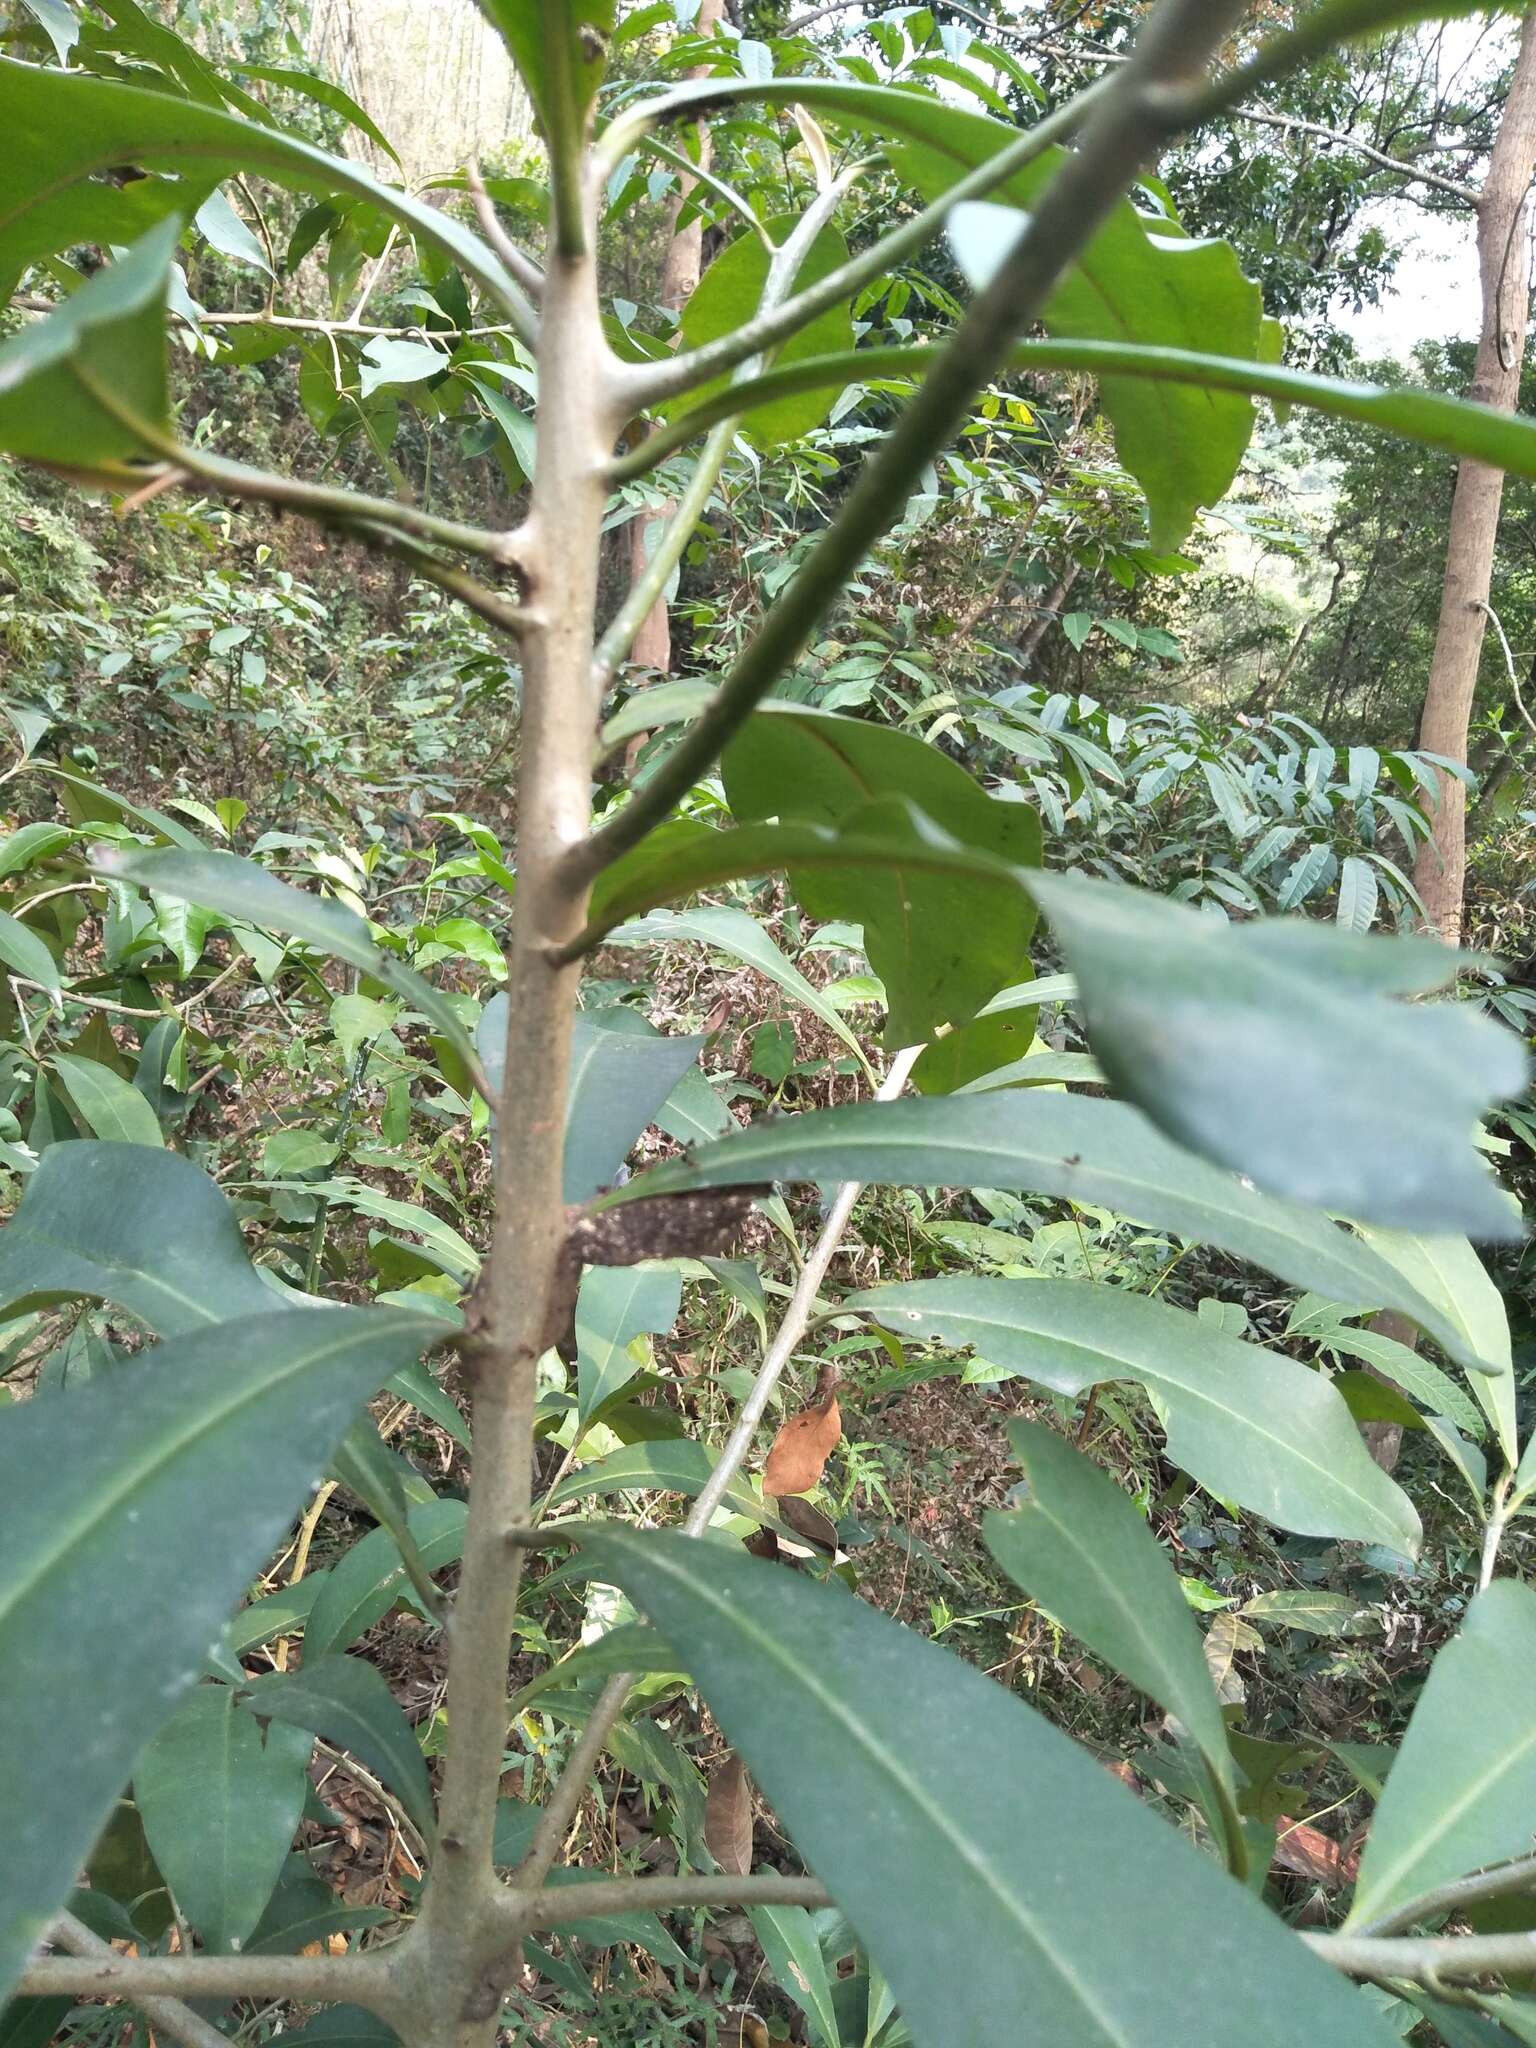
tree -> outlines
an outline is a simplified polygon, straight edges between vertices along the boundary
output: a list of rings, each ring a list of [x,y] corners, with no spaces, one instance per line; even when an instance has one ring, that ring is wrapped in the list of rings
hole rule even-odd
[[[1536,20],[1527,14],[1520,41],[1519,53],[1478,209],[1478,251],[1482,298],[1481,328],[1469,397],[1502,410],[1512,410],[1518,398],[1529,322],[1529,290],[1524,249],[1529,190],[1536,167]],[[1483,644],[1503,488],[1503,473],[1479,463],[1463,463],[1458,471],[1448,536],[1441,608],[1420,731],[1420,747],[1457,765],[1466,761],[1470,716]],[[1465,787],[1457,773],[1446,770],[1436,808],[1433,840],[1420,852],[1414,878],[1431,925],[1453,946],[1460,941],[1465,881]]]
[[[523,1952],[542,1933],[678,1908],[844,1906],[918,2042],[994,2039],[1028,2010],[1051,2040],[1373,2048],[1399,2037],[1353,1989],[1386,1980],[1423,2000],[1529,1964],[1529,1936],[1393,1938],[1461,1901],[1468,1870],[1511,1863],[1480,1895],[1525,1882],[1530,1829],[1528,1696],[1536,1595],[1494,1573],[1507,1520],[1536,1492],[1536,1458],[1517,1441],[1512,1360],[1469,1235],[1508,1235],[1507,1208],[1466,1136],[1477,1112],[1524,1081],[1513,1041],[1462,1006],[1398,1002],[1452,973],[1438,949],[1266,921],[1227,926],[1152,893],[1042,866],[1041,820],[906,730],[766,700],[993,381],[1015,371],[1091,371],[1160,550],[1231,485],[1261,396],[1321,407],[1536,474],[1536,429],[1421,392],[1374,392],[1279,367],[1259,296],[1228,247],[1189,243],[1125,196],[1164,146],[1347,32],[1382,26],[1424,0],[1328,0],[1295,30],[1245,35],[1240,0],[1162,0],[1104,88],[1022,130],[786,46],[780,71],[722,45],[706,85],[602,103],[603,59],[626,23],[599,0],[487,0],[532,96],[548,152],[548,260],[541,271],[478,194],[481,229],[292,136],[186,43],[149,40],[161,90],[123,79],[120,7],[86,29],[53,0],[33,8],[68,69],[1,61],[0,261],[61,293],[0,354],[0,445],[133,503],[183,485],[321,521],[402,559],[519,651],[517,874],[477,843],[476,879],[512,894],[506,999],[477,1020],[409,963],[399,931],[358,915],[352,869],[320,897],[141,804],[117,805],[61,890],[109,888],[125,922],[175,907],[345,963],[389,1030],[419,1031],[495,1124],[498,1200],[486,1255],[437,1239],[465,1294],[449,1311],[328,1303],[266,1284],[219,1184],[162,1142],[169,1103],[74,1049],[38,1065],[28,1132],[41,1161],[0,1244],[8,1300],[109,1299],[153,1340],[97,1377],[0,1415],[10,1577],[0,1596],[0,1725],[27,1764],[0,1787],[0,1987],[34,1998],[107,1990],[140,2002],[159,2030],[211,2048],[193,1997],[349,2001],[422,2048],[492,2041]],[[753,1490],[742,1468],[776,1381],[803,1338],[859,1184],[1014,1189],[1109,1208],[1260,1265],[1328,1302],[1405,1312],[1463,1369],[1499,1452],[1491,1488],[1456,1451],[1486,1530],[1479,1599],[1436,1669],[1380,1804],[1349,1932],[1298,1938],[1244,1884],[1262,1787],[1239,1766],[1182,1589],[1122,1493],[1052,1433],[1013,1433],[1030,1495],[987,1529],[1009,1574],[1169,1712],[1202,1854],[1015,1696],[827,1584],[746,1554],[716,1511],[792,1527],[797,1484]],[[174,261],[193,201],[207,235],[243,247],[227,185],[259,176],[317,197],[339,271],[354,244],[407,235],[455,313],[427,340],[322,323],[339,389],[388,448],[377,389],[419,387],[424,411],[479,395],[532,477],[529,514],[510,531],[458,522],[419,502],[238,464],[177,433],[165,342]],[[1068,1394],[1120,1379],[1147,1389],[1191,1477],[1299,1532],[1413,1552],[1421,1529],[1408,1496],[1369,1463],[1329,1379],[1155,1299],[1097,1283],[960,1275],[845,1294],[838,1309],[901,1344],[973,1350]],[[581,1008],[584,963],[614,929],[707,888],[781,872],[809,917],[859,925],[885,997],[884,1071],[857,1045],[872,1100],[738,1127],[617,1186],[620,1159],[692,1062],[690,1045],[609,1025]],[[592,817],[594,769],[626,736],[605,723],[595,595],[613,489],[700,441],[690,492],[738,431],[772,447],[784,405],[878,377],[907,400],[704,703],[621,708],[670,738]],[[671,1442],[667,1483],[697,1499],[680,1531],[538,1515],[531,1484],[543,1360],[576,1349],[578,1427],[623,1388],[644,1277],[728,1250],[750,1206],[777,1182],[840,1185],[724,1454]],[[597,213],[619,164],[680,118],[772,125],[786,106],[886,151],[916,195],[894,230],[816,274],[810,256],[852,189],[852,170],[788,176],[799,218],[770,252],[760,213],[718,261],[756,280],[756,305],[684,351],[620,357],[608,344],[595,257]],[[635,1668],[682,1661],[815,1874],[723,1870],[548,1884],[603,1744],[651,1727],[625,1718]],[[330,1458],[391,1538],[385,1581],[441,1612],[433,1562],[457,1546],[441,1791],[379,1673],[344,1654],[364,1590],[274,1683],[230,1670],[217,1631]],[[304,1805],[307,1736],[319,1730],[386,1778],[431,1867],[409,1929],[347,1956],[274,1953],[255,1935]],[[643,1616],[537,1814],[502,1813],[510,1664],[526,1560],[550,1550],[566,1574],[621,1588]],[[198,1910],[199,1953],[104,1957],[66,1903],[93,1838],[129,1775]],[[474,1385],[469,1501],[434,1499],[414,1525],[360,1404],[446,1348]],[[1077,978],[1108,1099],[1007,1085],[1039,911]],[[945,341],[849,348],[849,302],[944,230],[972,294]],[[42,999],[82,993],[18,918],[0,948]],[[827,1386],[778,1443],[824,1445],[836,1402]],[[68,1088],[97,1140],[52,1137],[54,1082]],[[622,1493],[656,1455],[640,1436],[597,1483]],[[675,564],[697,518],[686,492],[655,559]],[[537,366],[537,439],[503,389],[526,390]],[[91,244],[125,252],[85,278],[69,255]],[[1235,823],[1238,793],[1202,776]]]

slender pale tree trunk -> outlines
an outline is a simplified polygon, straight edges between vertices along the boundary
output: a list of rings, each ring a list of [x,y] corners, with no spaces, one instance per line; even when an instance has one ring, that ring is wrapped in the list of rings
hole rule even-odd
[[[669,236],[659,293],[660,302],[679,314],[698,285],[702,264],[703,217],[696,215],[683,226],[677,225],[697,181],[683,176],[669,208]],[[665,676],[671,669],[671,641],[668,606],[665,594],[658,597],[633,640],[629,660]],[[643,574],[648,560],[647,533],[663,530],[676,507],[662,504],[631,521],[628,528],[631,584]],[[694,28],[699,35],[710,36],[723,15],[723,0],[702,0]],[[711,154],[711,131],[707,120],[697,125],[698,160],[707,170]]]
[[[1482,300],[1481,332],[1469,397],[1511,412],[1517,406],[1529,315],[1529,286],[1526,242],[1529,191],[1536,166],[1536,14],[1525,15],[1517,64],[1491,156],[1478,213],[1478,245]],[[1484,634],[1503,487],[1503,472],[1466,460],[1459,466],[1451,516],[1441,611],[1420,732],[1420,746],[1460,762],[1466,761],[1469,724]],[[1432,927],[1453,945],[1460,942],[1465,874],[1465,789],[1443,770],[1432,839],[1421,848],[1413,875]]]

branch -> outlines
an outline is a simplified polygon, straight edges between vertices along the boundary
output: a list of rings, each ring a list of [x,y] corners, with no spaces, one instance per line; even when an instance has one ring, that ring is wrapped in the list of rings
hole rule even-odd
[[[508,322],[429,329],[420,322],[407,325],[377,325],[354,318],[336,320],[271,313],[261,310],[224,309],[199,313],[201,325],[222,327],[263,326],[286,331],[379,338],[418,338],[430,341],[452,335],[462,339],[502,336],[515,332]],[[59,312],[68,301],[49,299],[33,293],[16,293],[7,301],[12,310],[48,315]]]
[[[902,225],[776,309],[764,311],[729,335],[688,353],[657,363],[621,366],[618,388],[634,410],[650,407],[708,381],[791,336],[824,311],[843,302],[896,263],[919,253],[943,228],[955,205],[984,197],[1047,150],[1072,135],[1106,92],[1101,82],[1036,124],[983,164],[974,168]]]
[[[1441,1982],[1524,1974],[1536,1967],[1536,1931],[1510,1934],[1436,1937],[1380,1938],[1342,1934],[1305,1933],[1300,1937],[1323,1960],[1347,1975],[1374,1981],[1414,1981],[1432,1990]]]
[[[150,1995],[134,2001],[152,2026],[182,2043],[184,2048],[228,2048],[228,2038],[206,2020],[178,1999]],[[72,1913],[62,1912],[49,1931],[49,1940],[72,1956],[90,1959],[116,1959],[116,1952]]]
[[[383,1955],[365,1952],[339,1957],[327,1955],[214,1955],[124,1956],[104,1944],[85,1953],[36,1957],[23,1973],[16,1990],[23,1995],[97,1995],[127,1998],[144,2008],[145,1997],[226,1999],[253,1996],[280,1997],[307,2004],[359,2003],[387,2018],[399,2005]]]
[[[777,1905],[821,1908],[834,1903],[824,1886],[811,1877],[766,1873],[755,1875],[684,1875],[600,1880],[540,1891],[531,1898],[513,1891],[504,1892],[501,1909],[508,1920],[529,1931],[556,1928],[591,1918],[632,1911]]]
[[[600,695],[607,690],[652,608],[660,599],[695,530],[735,436],[739,415],[725,415],[701,452],[691,478],[656,549],[600,641],[594,659],[594,682]],[[759,305],[759,319],[783,304],[814,242],[866,165],[856,164],[848,168],[807,210],[782,246],[774,246]],[[764,366],[761,356],[755,356],[740,364],[734,382],[746,382]]]
[[[1536,1888],[1536,1854],[1452,1882],[1411,1900],[1391,1913],[1360,1927],[1362,1937],[1384,1937],[1394,1935],[1409,1927],[1492,1898]]]
[[[545,282],[543,271],[507,233],[496,212],[494,204],[485,188],[478,164],[472,163],[466,169],[466,183],[471,194],[477,219],[486,238],[513,276],[535,302],[542,301]]]
[[[641,791],[606,825],[565,856],[572,872],[589,876],[644,837],[712,765],[722,747],[793,661],[854,570],[906,501],[927,464],[961,426],[975,391],[1006,363],[1016,336],[1036,319],[1058,281],[1121,199],[1146,158],[1178,130],[1205,62],[1242,11],[1242,0],[1166,0],[1143,29],[1134,61],[1101,86],[1080,149],[1067,159],[1040,199],[1018,239],[877,454],[866,464],[819,547],[773,605],[708,706]]]
[[[727,1443],[684,1523],[683,1534],[701,1538],[749,1453],[757,1429],[779,1379],[803,1337],[814,1309],[820,1285],[840,1244],[862,1184],[851,1181],[841,1186],[813,1249],[801,1269],[792,1296]],[[623,1708],[634,1676],[623,1672],[609,1680],[587,1720],[547,1804],[527,1857],[514,1875],[513,1886],[525,1891],[540,1884],[552,1865],[585,1792],[607,1736]],[[921,1048],[900,1052],[876,1093],[876,1100],[891,1101],[901,1094]]]
[[[459,551],[478,554],[519,572],[523,569],[521,536],[517,531],[497,533],[447,520],[402,502],[316,484],[249,467],[183,444],[125,406],[114,391],[77,360],[71,364],[75,375],[100,405],[152,450],[189,475],[234,498],[267,503],[330,524],[351,528],[370,524],[436,542]]]

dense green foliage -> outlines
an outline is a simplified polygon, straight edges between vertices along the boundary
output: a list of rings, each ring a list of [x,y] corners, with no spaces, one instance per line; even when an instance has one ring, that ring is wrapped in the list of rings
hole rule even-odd
[[[1494,642],[1471,769],[1414,748],[1455,457],[1513,471],[1493,600],[1518,662],[1536,630],[1523,562],[1536,429],[1465,406],[1455,344],[1357,381],[1336,315],[1391,276],[1391,238],[1351,220],[1414,165],[1447,208],[1489,142],[1499,63],[1437,74],[1431,8],[1352,0],[1233,10],[1226,40],[1189,2],[1101,9],[1032,26],[942,6],[806,24],[759,5],[697,35],[693,6],[487,0],[543,134],[485,167],[404,180],[369,112],[314,67],[287,9],[33,0],[0,13],[0,261],[12,302],[0,356],[0,703],[10,735],[0,856],[0,1756],[0,2039],[120,2037],[120,1994],[159,2035],[364,2041],[787,2042],[870,2048],[1017,2038],[1021,2012],[1049,2043],[1515,2044],[1536,2037],[1529,1553],[1536,1470],[1521,1199],[1530,1191],[1528,718]],[[1411,870],[1447,774],[1477,786],[1473,925],[1498,959],[1418,938]],[[1166,29],[1202,72],[1268,66],[1267,112],[1337,133],[1325,152],[1224,102],[1194,135],[1133,83]],[[668,674],[631,660],[646,560],[673,633]],[[705,269],[681,310],[661,302],[666,243],[698,216]],[[1132,58],[1107,128],[1066,110],[1104,56]],[[1305,464],[1329,479],[1321,517],[1288,488]],[[1248,573],[1265,551],[1293,565],[1279,596]],[[90,1937],[131,1949],[107,1978]]]

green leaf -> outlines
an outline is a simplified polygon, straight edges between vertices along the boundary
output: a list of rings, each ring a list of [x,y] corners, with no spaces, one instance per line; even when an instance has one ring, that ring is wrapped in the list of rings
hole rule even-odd
[[[345,1651],[409,1591],[408,1571],[393,1537],[381,1526],[353,1545],[331,1570],[307,1617],[304,1638],[306,1664]],[[456,1561],[462,1553],[466,1510],[461,1500],[443,1499],[410,1510],[408,1524],[422,1566],[430,1572]],[[435,1341],[441,1341],[444,1325],[435,1321]]]
[[[1008,1426],[1009,1440],[1024,1472],[1024,1484],[1011,1493],[1007,1512],[991,1511],[983,1517],[984,1542],[1011,1578],[1095,1653],[1178,1720],[1199,1749],[1224,1794],[1229,1844],[1241,1842],[1235,1807],[1237,1787],[1225,1723],[1192,1612],[1165,1553],[1122,1488],[1046,1426],[1014,1419]]]
[[[196,212],[195,225],[212,247],[233,261],[261,271],[270,278],[274,275],[264,247],[235,209],[222,187],[211,192]],[[227,628],[223,632],[238,632],[241,639],[249,637],[249,629]],[[222,637],[215,633],[214,641]]]
[[[17,974],[56,995],[62,987],[59,968],[49,948],[35,932],[9,913],[0,912],[0,960]]]
[[[340,958],[391,990],[434,1023],[476,1071],[479,1064],[455,1005],[391,953],[375,944],[366,921],[340,902],[291,887],[253,861],[220,851],[197,852],[171,847],[144,851],[116,848],[96,848],[91,858],[100,872],[299,940],[319,951]]]
[[[810,1913],[803,1908],[763,1906],[750,1909],[749,1916],[766,1961],[781,1989],[803,2009],[822,2048],[842,2048],[842,2035],[833,2001],[832,1985]]]
[[[67,0],[23,0],[23,4],[45,30],[61,65],[67,63],[72,49],[79,38],[79,21]]]
[[[880,861],[876,852],[855,867],[792,867],[791,883],[810,916],[861,922],[870,965],[886,986],[889,1008],[886,1042],[894,1048],[924,1042],[942,1024],[963,1023],[1024,970],[1036,913],[1026,897],[1002,876],[989,884],[954,858],[955,845],[976,856],[975,868],[1039,868],[1040,820],[1030,807],[989,797],[961,767],[922,740],[878,725],[825,713],[771,709],[753,714],[722,755],[722,776],[732,812],[745,821],[779,818],[857,834],[865,820],[874,838],[893,835],[911,844],[903,862]],[[939,846],[908,810],[905,819],[881,799],[902,798],[949,837],[951,847]],[[953,943],[957,927],[968,930],[964,948]]]
[[[1045,324],[1054,335],[1178,346],[1213,346],[1240,358],[1260,354],[1262,301],[1228,242],[1156,237],[1132,207],[1122,202],[1056,290],[1044,313]],[[1117,454],[1146,493],[1151,520],[1150,544],[1156,553],[1180,546],[1201,507],[1218,503],[1232,484],[1253,430],[1252,402],[1226,393],[1106,377],[1100,399],[1114,427]],[[1054,150],[1013,178],[1003,189],[1014,205],[974,202],[961,205],[950,215],[949,236],[961,269],[974,288],[981,289],[1005,261],[1026,225],[1027,211],[1059,170],[1064,154]],[[908,156],[919,184],[930,198],[953,180],[941,158],[897,150],[897,162]],[[967,160],[978,161],[1009,133],[981,116],[966,116],[975,136]],[[997,135],[988,147],[987,127]]]
[[[50,1061],[76,1109],[98,1139],[163,1150],[163,1139],[158,1120],[146,1097],[128,1081],[98,1061],[67,1053],[55,1053]]]
[[[823,993],[791,964],[757,920],[745,912],[730,908],[708,908],[682,912],[660,912],[622,927],[611,934],[608,943],[616,945],[640,944],[653,945],[695,940],[732,954],[778,985],[820,1019],[855,1055],[866,1072],[873,1074],[856,1033]]]
[[[1368,933],[1374,921],[1379,897],[1379,886],[1376,869],[1367,861],[1353,855],[1345,858],[1341,866],[1336,921],[1341,928],[1358,935]]]
[[[75,837],[75,828],[35,821],[0,839],[0,878],[24,871],[61,850]]]
[[[243,77],[256,79],[299,94],[339,115],[350,125],[357,128],[398,164],[400,160],[397,152],[382,131],[352,97],[339,86],[326,79],[296,69],[239,63],[229,67]]]
[[[1506,1238],[1519,1227],[1510,1205],[1468,1139],[1485,1103],[1518,1093],[1526,1083],[1527,1061],[1515,1036],[1458,1003],[1408,1005],[1388,999],[1438,985],[1455,973],[1455,955],[1435,941],[1353,937],[1306,921],[1259,920],[1237,926],[1152,894],[1075,875],[1048,874],[1031,881],[1077,976],[1092,1048],[1119,1092],[1133,1100],[1171,1137],[1282,1195],[1377,1223]],[[1404,1089],[1417,1108],[1411,1121],[1403,1116]]]
[[[1452,1356],[1474,1355],[1485,1368],[1471,1377],[1472,1391],[1493,1426],[1499,1446],[1510,1465],[1515,1462],[1518,1447],[1513,1360],[1509,1322],[1502,1297],[1472,1245],[1465,1238],[1428,1236],[1365,1227],[1361,1234],[1376,1254],[1400,1272],[1460,1335],[1462,1348]]]
[[[704,1445],[689,1439],[636,1442],[566,1475],[551,1491],[545,1510],[551,1510],[573,1499],[632,1491],[668,1491],[695,1497],[707,1482],[717,1461]],[[727,1491],[726,1504],[731,1511],[748,1515],[761,1522],[773,1519],[745,1480],[738,1477]]]
[[[508,1703],[508,1719],[515,1718],[545,1692],[596,1676],[607,1676],[617,1672],[646,1673],[670,1673],[678,1670],[678,1655],[664,1639],[641,1623],[624,1623],[612,1629],[549,1666],[521,1688]],[[520,1861],[521,1855],[509,1858],[498,1852],[497,1862]]]
[[[983,1359],[1066,1394],[1125,1377],[1146,1387],[1166,1425],[1170,1458],[1213,1492],[1300,1533],[1350,1538],[1416,1555],[1422,1532],[1409,1500],[1370,1458],[1344,1404],[1324,1377],[1284,1357],[1244,1343],[1208,1322],[1155,1300],[1091,1282],[956,1276],[887,1286],[847,1297],[841,1307],[866,1313],[903,1339],[971,1348]]]
[[[381,387],[413,384],[441,374],[449,367],[449,358],[445,352],[427,343],[403,339],[376,338],[367,344],[360,365],[360,395],[365,399]]]
[[[366,168],[248,118],[182,98],[76,72],[60,73],[0,59],[0,127],[9,145],[0,169],[0,283],[8,284],[26,267],[80,242],[129,245],[167,216],[193,213],[213,188],[237,173],[255,174],[330,201],[343,194],[362,201],[447,256],[488,291],[517,298],[521,294],[491,249],[446,211],[374,178]],[[176,177],[145,175],[122,184],[103,175],[125,165]]]
[[[0,1998],[70,1889],[97,1829],[146,1742],[198,1676],[208,1649],[258,1566],[268,1556],[357,1408],[393,1370],[442,1337],[441,1323],[387,1310],[342,1309],[312,1316],[278,1312],[168,1341],[81,1388],[0,1409],[0,1497],[6,1501],[6,1581],[0,1592],[0,1721],[13,1752],[38,1766],[0,1779],[0,1830],[8,1849],[0,1871]],[[195,1532],[196,1572],[187,1571],[189,1532]]]
[[[0,1235],[0,1306],[9,1310],[52,1299],[82,1296],[113,1302],[164,1336],[180,1335],[232,1318],[269,1315],[284,1308],[284,1296],[262,1279],[247,1256],[234,1211],[212,1180],[187,1159],[165,1151],[80,1141],[50,1147],[24,1186],[20,1206]]]
[[[180,1909],[209,1948],[222,1951],[239,1946],[255,1929],[277,1884],[303,1810],[312,1736],[284,1726],[263,1733],[251,1717],[235,1712],[233,1691],[220,1684],[196,1688],[141,1754],[134,1771],[134,1793],[150,1847]]]
[[[1107,1207],[1134,1220],[1231,1252],[1300,1287],[1372,1308],[1395,1307],[1425,1330],[1458,1361],[1477,1369],[1477,1352],[1466,1335],[1383,1258],[1314,1211],[1260,1192],[1167,1141],[1129,1104],[1030,1090],[863,1104],[749,1126],[695,1151],[689,1160],[652,1168],[610,1200],[697,1187],[792,1180],[942,1187],[987,1187],[1036,1193]]]
[[[1287,1627],[1321,1636],[1356,1636],[1381,1626],[1368,1607],[1346,1595],[1313,1589],[1276,1591],[1257,1595],[1245,1603],[1239,1611],[1244,1618],[1277,1622]]]
[[[618,1006],[579,1012],[574,1021],[567,1099],[563,1192],[566,1203],[582,1203],[614,1180],[630,1149],[695,1062],[704,1043],[703,1037],[659,1034],[638,1012]],[[499,991],[486,1006],[476,1035],[487,1076],[494,1091],[500,1093],[505,1057],[507,997]]]
[[[706,270],[684,308],[681,321],[682,347],[692,350],[734,333],[757,314],[768,278],[771,257],[760,236],[749,230],[727,245]],[[791,395],[747,410],[739,430],[760,449],[772,449],[810,432],[824,420],[835,395],[824,390]],[[835,305],[795,332],[778,353],[781,364],[852,348],[853,330],[849,305]],[[802,258],[795,279],[795,289],[808,288],[846,263],[850,252],[842,235],[829,225],[820,232]],[[676,401],[673,410],[705,401],[728,386],[729,376],[723,376]],[[795,216],[766,220],[763,228],[776,244],[782,244],[799,224]]]
[[[579,1388],[578,1425],[584,1428],[594,1413],[637,1369],[628,1354],[628,1346],[640,1333],[665,1333],[676,1319],[681,1303],[681,1275],[674,1267],[639,1265],[628,1267],[590,1267],[583,1276],[577,1295],[575,1318]]]
[[[274,1672],[244,1686],[241,1701],[259,1715],[310,1731],[349,1751],[400,1797],[403,1806],[425,1838],[431,1841],[435,1827],[430,1783],[420,1745],[381,1673],[359,1659],[338,1656],[307,1657],[297,1672]]]
[[[1531,1710],[1532,1673],[1536,1671],[1536,1591],[1514,1580],[1501,1578],[1475,1598],[1459,1633],[1437,1653],[1367,1836],[1348,1926],[1357,1929],[1390,1915],[1411,1899],[1464,1874],[1528,1852],[1536,1800],[1536,1719]]]
[[[769,1564],[676,1536],[605,1528],[584,1535],[582,1550],[601,1577],[620,1586],[670,1639],[686,1643],[703,1696],[810,1865],[834,1892],[887,1976],[916,2042],[930,2048],[1016,2039],[1021,2013],[1041,2041],[1093,2048],[1158,2048],[1220,2036],[1257,2048],[1382,2048],[1390,2038],[1361,2008],[1352,1990],[1275,1923],[1262,1906],[1173,1833],[1061,1733],[987,1677],[864,1604]]]
[[[572,143],[581,140],[588,111],[599,87],[616,14],[615,0],[481,0],[483,10],[505,41],[547,137],[562,138]]]

